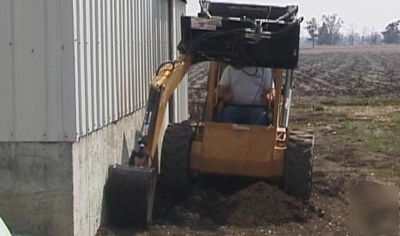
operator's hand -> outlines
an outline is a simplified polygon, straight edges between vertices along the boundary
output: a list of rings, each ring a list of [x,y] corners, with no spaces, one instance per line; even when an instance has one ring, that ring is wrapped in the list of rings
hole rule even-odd
[[[223,94],[223,99],[225,103],[231,103],[233,101],[234,97],[234,95],[232,91],[229,92],[224,95]]]
[[[264,96],[266,103],[270,106],[268,107],[273,107],[273,103],[275,98],[275,89],[268,89],[265,94],[265,98]]]
[[[233,100],[235,96],[234,97],[234,93],[233,93],[231,88],[227,86],[220,86],[219,91],[219,93],[225,103],[231,103]]]
[[[268,103],[272,102],[273,100],[274,102],[275,96],[275,89],[268,89],[265,94],[265,101]]]

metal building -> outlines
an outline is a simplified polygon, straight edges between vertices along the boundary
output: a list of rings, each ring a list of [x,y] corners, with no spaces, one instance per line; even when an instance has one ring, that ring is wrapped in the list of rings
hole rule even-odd
[[[101,222],[103,190],[109,164],[125,162],[135,142],[135,136],[142,119],[150,80],[158,65],[177,56],[176,46],[180,37],[180,16],[185,13],[186,0],[0,0],[0,163],[0,214],[13,232],[44,235],[93,235]],[[187,118],[187,85],[185,80],[175,95],[171,117],[175,122]]]
[[[118,120],[142,108],[146,102],[149,82],[157,66],[177,54],[175,47],[180,38],[179,18],[186,10],[174,1],[160,0],[52,0],[23,1],[19,0],[1,0],[0,5],[0,109],[1,113],[0,132],[0,141],[74,141],[78,138]],[[177,111],[179,118],[187,115],[186,107],[182,107],[183,111]],[[186,99],[183,89],[181,94],[177,94],[177,98]]]

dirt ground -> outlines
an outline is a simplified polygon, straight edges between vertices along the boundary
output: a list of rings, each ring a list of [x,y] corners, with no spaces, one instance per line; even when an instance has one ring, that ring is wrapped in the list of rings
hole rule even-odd
[[[276,183],[262,180],[233,177],[206,176],[201,178],[196,182],[188,199],[181,202],[159,202],[155,211],[154,224],[149,230],[137,232],[112,230],[103,227],[99,229],[99,235],[351,235],[350,194],[354,186],[373,185],[400,187],[400,47],[387,46],[354,48],[344,47],[308,49],[300,51],[299,69],[295,73],[295,90],[291,120],[291,127],[313,129],[315,137],[313,188],[311,200],[307,203],[298,201],[280,190]],[[207,72],[208,64],[202,64],[189,72],[191,109],[192,115],[202,109],[200,104],[204,96],[205,79]],[[393,207],[398,212],[398,197]],[[378,199],[385,199],[382,190]]]

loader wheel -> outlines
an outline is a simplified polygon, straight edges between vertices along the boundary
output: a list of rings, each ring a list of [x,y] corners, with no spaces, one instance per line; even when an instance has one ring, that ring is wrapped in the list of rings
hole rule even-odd
[[[290,131],[287,144],[287,149],[285,157],[284,173],[283,182],[283,187],[284,191],[291,195],[306,201],[310,198],[312,187],[312,178],[313,156],[313,152],[314,138],[312,132],[296,131]]]
[[[168,193],[172,193],[180,198],[184,198],[185,194],[187,193],[190,186],[189,171],[189,166],[191,146],[193,131],[188,125],[182,124],[170,124],[167,128],[164,136],[161,154],[161,181],[162,185]]]

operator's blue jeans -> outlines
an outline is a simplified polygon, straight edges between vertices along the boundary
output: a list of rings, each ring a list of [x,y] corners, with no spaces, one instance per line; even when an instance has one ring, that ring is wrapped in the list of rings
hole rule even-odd
[[[266,107],[249,106],[248,106],[226,105],[223,110],[221,117],[221,121],[225,123],[247,124],[258,125],[265,125],[269,124],[268,113],[268,111]]]

